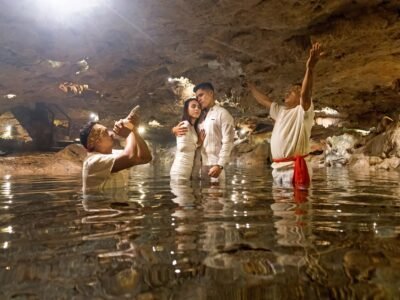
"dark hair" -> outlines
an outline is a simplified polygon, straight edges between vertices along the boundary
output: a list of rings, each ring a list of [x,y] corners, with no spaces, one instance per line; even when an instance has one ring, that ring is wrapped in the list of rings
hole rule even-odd
[[[209,82],[202,82],[204,83],[200,83],[196,85],[193,89],[193,90],[196,94],[197,90],[201,89],[206,90],[210,90],[214,92],[214,88],[212,84]]]
[[[191,124],[190,120],[189,111],[188,113],[189,104],[191,101],[195,101],[197,102],[199,101],[195,98],[190,98],[186,100],[185,100],[184,104],[183,109],[182,121],[187,121]],[[197,129],[197,127],[199,119],[197,119],[194,124],[192,124],[194,127],[195,128]]]
[[[93,127],[93,126],[97,124],[97,122],[90,121],[92,122],[88,122],[85,126],[81,128],[80,133],[80,141],[83,146],[87,149],[87,144],[89,135]]]

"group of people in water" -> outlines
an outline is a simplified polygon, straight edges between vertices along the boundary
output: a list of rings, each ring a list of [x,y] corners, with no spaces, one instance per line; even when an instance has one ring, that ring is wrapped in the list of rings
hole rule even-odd
[[[176,155],[170,171],[171,181],[185,181],[199,179],[208,179],[212,182],[225,182],[225,168],[229,162],[234,140],[234,119],[226,109],[216,104],[214,86],[209,81],[195,85],[193,92],[197,96],[184,101],[182,121],[172,129],[177,141]],[[312,99],[313,78],[315,67],[322,53],[322,48],[318,42],[312,45],[306,65],[306,70],[302,83],[291,86],[285,95],[283,105],[274,102],[251,82],[245,84],[257,102],[266,107],[275,123],[271,138],[271,152],[273,160],[272,168],[274,181],[278,184],[285,185],[289,184],[298,187],[309,186],[312,174],[312,170],[307,162],[306,158],[309,152],[309,143],[314,117],[314,110]],[[80,138],[82,145],[88,150],[88,155],[83,164],[83,187],[84,191],[100,190],[110,188],[121,187],[127,184],[128,169],[136,165],[149,163],[152,159],[151,153],[146,143],[138,132],[139,122],[139,116],[137,113],[129,118],[132,129],[125,126],[122,119],[115,123],[112,133],[106,127],[96,122],[90,122],[80,131]],[[113,150],[113,138],[114,134],[126,139],[124,150]]]

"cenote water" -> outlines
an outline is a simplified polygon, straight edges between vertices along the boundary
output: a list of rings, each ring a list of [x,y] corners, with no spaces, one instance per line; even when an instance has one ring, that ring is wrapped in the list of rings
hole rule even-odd
[[[228,168],[226,187],[206,185],[184,186],[170,185],[167,169],[148,167],[133,168],[128,191],[86,196],[81,193],[81,179],[73,177],[5,177],[0,179],[0,299],[273,299],[400,299],[400,196],[399,173],[363,173],[334,168],[314,170],[313,186],[309,190],[294,194],[292,189],[273,187],[270,168],[260,170]]]

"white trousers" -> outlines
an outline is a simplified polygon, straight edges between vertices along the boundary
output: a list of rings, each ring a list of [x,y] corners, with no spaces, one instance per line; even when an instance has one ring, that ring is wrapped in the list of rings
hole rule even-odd
[[[273,169],[272,174],[274,181],[275,184],[286,187],[293,186],[294,167],[285,167],[283,168]],[[310,179],[311,182],[313,171],[308,162],[306,162]]]

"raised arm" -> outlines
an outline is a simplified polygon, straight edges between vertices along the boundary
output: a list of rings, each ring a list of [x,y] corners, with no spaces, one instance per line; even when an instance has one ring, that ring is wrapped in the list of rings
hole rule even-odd
[[[317,63],[322,54],[322,49],[320,43],[314,43],[310,51],[309,57],[306,64],[306,70],[302,85],[300,103],[304,110],[306,111],[310,108],[312,99],[313,78],[314,74],[314,70]]]
[[[116,158],[111,172],[117,172],[131,167],[136,165],[149,163],[152,159],[152,156],[148,147],[146,143],[137,131],[137,127],[135,126],[131,131],[127,128],[123,126],[122,122],[117,122],[114,127],[114,131],[119,135],[126,137],[126,145],[124,149],[120,155]],[[131,122],[136,125],[139,123],[135,124],[135,122]]]
[[[253,96],[257,101],[259,103],[269,109],[273,101],[266,95],[259,91],[253,83],[249,82],[247,82],[246,85],[249,89]]]

